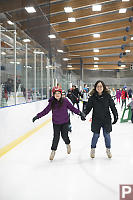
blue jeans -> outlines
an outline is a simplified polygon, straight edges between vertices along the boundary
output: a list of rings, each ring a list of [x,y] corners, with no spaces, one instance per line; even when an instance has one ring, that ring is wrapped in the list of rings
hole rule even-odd
[[[107,133],[104,129],[103,127],[103,134],[105,142],[106,149],[107,148],[111,149],[109,148],[111,148],[111,142],[110,133]],[[100,135],[99,133],[93,133],[92,141],[91,144],[91,148],[96,148],[96,146],[98,139]]]

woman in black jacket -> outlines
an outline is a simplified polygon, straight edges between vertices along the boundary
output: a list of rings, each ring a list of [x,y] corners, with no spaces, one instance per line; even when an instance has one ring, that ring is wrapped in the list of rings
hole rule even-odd
[[[91,158],[94,158],[95,156],[95,150],[98,139],[100,135],[100,129],[102,128],[105,141],[106,151],[108,158],[111,158],[112,156],[110,150],[111,146],[111,142],[110,133],[112,130],[112,124],[115,124],[117,122],[118,118],[118,114],[113,100],[103,81],[99,80],[95,83],[94,88],[90,94],[91,96],[88,100],[87,106],[85,111],[84,111],[86,115],[90,112],[93,107],[92,121],[91,128],[92,133],[93,131],[93,135],[91,145],[91,155],[90,153]],[[114,116],[114,122],[112,123],[111,120],[111,116],[109,108],[111,108],[111,110]]]

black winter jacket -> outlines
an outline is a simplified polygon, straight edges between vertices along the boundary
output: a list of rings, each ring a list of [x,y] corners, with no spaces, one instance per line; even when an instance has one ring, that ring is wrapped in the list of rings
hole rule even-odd
[[[90,112],[93,107],[92,121],[91,126],[91,131],[95,133],[100,133],[101,126],[102,127],[107,131],[105,132],[110,133],[112,131],[112,127],[111,116],[109,108],[111,108],[112,114],[113,112],[114,117],[118,118],[118,115],[117,110],[115,106],[115,104],[112,98],[111,99],[111,95],[106,92],[101,95],[97,95],[99,94],[96,91],[88,100],[87,107],[86,105],[86,110],[84,111],[86,115]]]

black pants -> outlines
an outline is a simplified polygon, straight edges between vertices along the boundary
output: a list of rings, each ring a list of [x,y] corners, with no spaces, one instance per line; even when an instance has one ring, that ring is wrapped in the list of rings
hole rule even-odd
[[[76,103],[78,109],[79,111],[79,102],[75,102],[73,104],[74,107],[75,103]]]
[[[83,101],[83,107],[82,111],[84,112],[86,110],[87,102],[85,101]]]
[[[59,142],[60,136],[60,131],[61,133],[62,139],[64,140],[65,144],[70,144],[70,140],[68,136],[68,123],[64,123],[66,124],[58,124],[60,125],[56,124],[53,124],[54,135],[52,144],[51,149],[52,150],[56,150]]]

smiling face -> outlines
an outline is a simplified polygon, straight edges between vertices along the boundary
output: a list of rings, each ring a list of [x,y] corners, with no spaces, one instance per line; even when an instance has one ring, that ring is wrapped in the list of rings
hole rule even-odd
[[[96,87],[96,91],[97,91],[99,95],[101,95],[103,91],[103,86],[101,82],[99,82]]]
[[[61,97],[61,92],[57,91],[58,92],[55,92],[54,96],[58,101]]]

